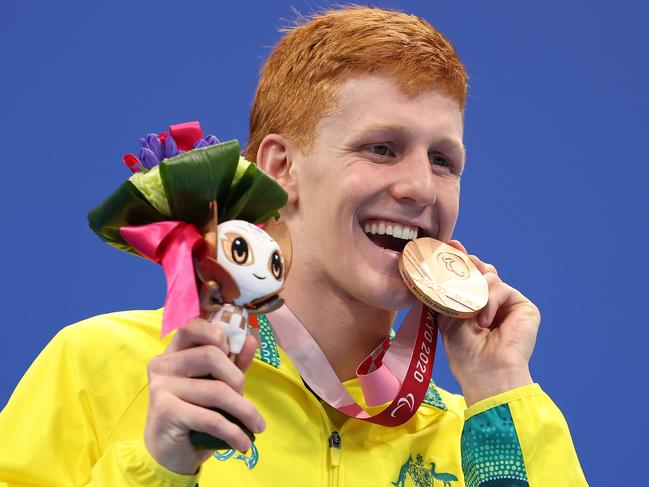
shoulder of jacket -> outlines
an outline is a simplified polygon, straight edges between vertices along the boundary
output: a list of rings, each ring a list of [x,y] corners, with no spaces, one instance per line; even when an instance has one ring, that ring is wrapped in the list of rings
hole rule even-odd
[[[76,344],[95,345],[103,348],[107,343],[112,344],[135,341],[142,345],[141,341],[147,343],[163,342],[160,338],[160,330],[162,315],[162,310],[136,310],[132,311],[123,311],[97,315],[67,326],[57,333],[55,340]]]
[[[89,373],[107,367],[116,372],[121,370],[125,373],[131,364],[139,370],[143,361],[147,363],[152,356],[162,353],[170,337],[161,340],[160,336],[161,310],[117,312],[95,316],[68,326],[59,331],[50,345],[56,348]]]
[[[78,434],[92,434],[95,442],[103,448],[112,430],[147,385],[147,365],[153,355],[162,353],[165,345],[160,338],[161,311],[129,311],[96,316],[68,326],[59,331],[34,362],[19,385],[26,397],[44,398],[39,411],[44,425],[47,420],[52,424],[63,425],[86,423],[88,428]]]
[[[464,399],[462,395],[456,394],[443,389],[436,385],[434,381],[431,379],[424,399],[423,404],[433,407],[446,412],[450,412],[456,415],[461,419],[463,419],[466,407]]]

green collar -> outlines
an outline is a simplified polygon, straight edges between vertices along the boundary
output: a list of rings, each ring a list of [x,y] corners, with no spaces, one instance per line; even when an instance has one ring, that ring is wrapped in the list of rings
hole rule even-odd
[[[260,346],[255,354],[255,358],[261,361],[271,365],[278,369],[280,365],[280,358],[278,348],[269,322],[265,314],[259,314],[257,318],[259,326],[259,332]]]

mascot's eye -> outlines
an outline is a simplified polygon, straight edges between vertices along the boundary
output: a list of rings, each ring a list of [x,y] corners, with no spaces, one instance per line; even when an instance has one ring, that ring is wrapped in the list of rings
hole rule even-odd
[[[231,251],[232,260],[236,263],[241,265],[245,263],[248,258],[249,252],[249,248],[247,243],[242,237],[238,237],[233,240],[232,244]]]
[[[269,265],[270,263],[270,269],[273,276],[279,281],[282,279],[283,273],[283,266],[281,258],[278,251],[274,251],[271,255]]]
[[[221,240],[223,253],[227,260],[235,264],[242,266],[248,266],[254,263],[254,259],[253,250],[245,238],[238,233],[232,232],[227,232]]]

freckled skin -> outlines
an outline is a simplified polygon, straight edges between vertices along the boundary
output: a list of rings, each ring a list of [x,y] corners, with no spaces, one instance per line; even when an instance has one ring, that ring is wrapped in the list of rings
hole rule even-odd
[[[463,130],[462,112],[456,102],[444,94],[431,90],[412,96],[405,94],[388,78],[381,76],[369,76],[351,79],[340,88],[340,108],[320,121],[315,149],[308,155],[298,154],[294,156],[294,172],[297,183],[299,210],[288,221],[296,252],[292,273],[304,273],[304,281],[320,295],[334,293],[375,308],[399,309],[411,303],[411,295],[403,284],[396,265],[396,257],[383,252],[370,242],[360,225],[367,218],[395,219],[427,227],[434,236],[444,241],[451,237],[459,211],[460,173],[464,158],[446,156],[456,167],[449,169],[438,164],[431,155],[447,152],[443,140],[453,140],[461,145]],[[375,130],[360,136],[369,128],[378,126],[401,126],[404,130]]]

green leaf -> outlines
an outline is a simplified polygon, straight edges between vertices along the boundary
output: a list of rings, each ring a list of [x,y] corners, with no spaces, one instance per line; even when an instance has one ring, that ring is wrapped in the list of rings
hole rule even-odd
[[[215,200],[220,203],[227,200],[230,187],[238,165],[240,148],[237,140],[192,150],[162,162],[160,166],[160,173],[170,207],[172,219],[192,223],[202,227],[208,211],[210,202]],[[222,210],[219,204],[219,220],[222,220]]]
[[[91,229],[103,240],[113,246],[136,255],[140,255],[119,235],[119,229],[124,226],[131,226],[142,225],[167,220],[168,218],[156,210],[129,180],[120,185],[110,196],[88,213],[88,222]]]
[[[235,174],[227,196],[227,201],[219,201],[219,205],[222,209],[223,220],[231,219],[233,218],[228,216],[233,213],[232,206],[236,204],[244,194],[251,184],[251,177],[254,177],[254,166],[251,162],[240,156]]]
[[[272,216],[279,216],[277,211],[286,203],[287,193],[271,178],[257,166],[242,158],[239,164],[239,168],[245,168],[242,175],[234,183],[223,215],[224,220],[235,219],[240,219],[256,223],[265,221]]]
[[[134,173],[129,180],[147,200],[155,208],[161,213],[168,216],[170,215],[170,211],[166,193],[163,186],[159,171],[159,166],[155,166],[146,172],[139,171]]]
[[[240,176],[232,186],[229,197],[224,209],[224,220],[236,219],[242,209],[250,196],[249,190],[254,183],[257,174],[259,170],[256,165],[244,159],[240,159],[239,168],[244,170],[239,172]]]

